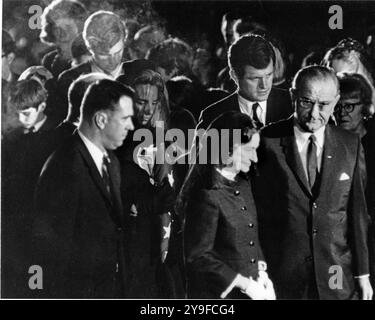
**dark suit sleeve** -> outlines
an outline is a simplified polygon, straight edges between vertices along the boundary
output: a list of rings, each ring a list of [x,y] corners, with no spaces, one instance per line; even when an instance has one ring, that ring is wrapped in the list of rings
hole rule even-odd
[[[198,199],[193,199],[194,203],[192,207],[188,212],[185,229],[185,243],[187,263],[194,273],[200,274],[209,283],[221,293],[231,284],[236,277],[237,273],[218,257],[215,253],[215,243],[220,221],[220,211],[209,191],[202,191]]]
[[[354,275],[363,275],[369,273],[369,265],[367,241],[369,220],[366,203],[365,195],[366,171],[364,153],[362,145],[358,138],[357,149],[357,160],[354,172],[349,205],[348,209],[351,215],[352,219],[351,223],[353,236],[352,237],[355,263],[354,268]]]
[[[33,231],[32,250],[31,255],[33,264],[41,266],[43,271],[43,289],[39,294],[46,297],[53,297],[62,294],[60,288],[64,288],[63,279],[64,271],[69,261],[69,256],[72,251],[73,232],[75,225],[76,214],[79,214],[78,210],[80,194],[80,189],[79,172],[74,172],[72,164],[68,165],[53,156],[47,162],[43,169],[36,188],[35,199],[36,216],[33,225]]]

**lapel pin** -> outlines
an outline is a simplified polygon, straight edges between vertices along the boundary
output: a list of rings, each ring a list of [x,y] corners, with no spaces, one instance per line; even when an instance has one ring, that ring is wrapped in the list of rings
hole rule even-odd
[[[333,157],[329,155],[328,154],[327,158],[330,159]]]

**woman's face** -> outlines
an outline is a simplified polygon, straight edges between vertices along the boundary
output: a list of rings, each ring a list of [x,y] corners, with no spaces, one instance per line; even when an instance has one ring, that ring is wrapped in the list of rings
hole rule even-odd
[[[362,122],[363,120],[363,112],[364,105],[361,101],[359,97],[351,97],[353,98],[346,97],[348,98],[342,97],[336,106],[335,111],[335,116],[337,120],[339,125],[346,130],[355,131]]]
[[[248,143],[244,144],[236,144],[233,149],[232,161],[232,165],[235,171],[239,172],[241,171],[245,173],[249,171],[252,162],[256,163],[258,160],[256,150],[259,147],[260,137],[258,133],[254,133],[251,139]]]
[[[139,121],[143,126],[147,125],[150,121],[156,110],[159,106],[160,100],[158,89],[156,86],[147,84],[136,85],[135,89],[136,95],[135,104],[137,111],[137,116]]]

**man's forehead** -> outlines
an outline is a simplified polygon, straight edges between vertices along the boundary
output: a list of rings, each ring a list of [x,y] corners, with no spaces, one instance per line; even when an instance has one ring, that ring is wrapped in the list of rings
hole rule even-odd
[[[333,79],[329,78],[322,78],[320,79],[306,79],[301,85],[300,95],[311,95],[325,97],[323,98],[333,96],[334,98],[338,94],[338,90],[337,85]]]
[[[119,102],[117,105],[117,106],[116,110],[120,111],[124,116],[129,115],[129,116],[133,115],[133,100],[128,96],[124,95],[120,97]]]
[[[95,50],[95,54],[96,53],[100,55],[112,55],[119,52],[120,51],[124,48],[124,43],[123,39],[121,39],[108,50]]]
[[[266,68],[262,69],[257,69],[254,67],[250,65],[246,65],[244,68],[244,76],[263,76],[272,73],[274,70],[273,62],[271,60],[269,64]]]

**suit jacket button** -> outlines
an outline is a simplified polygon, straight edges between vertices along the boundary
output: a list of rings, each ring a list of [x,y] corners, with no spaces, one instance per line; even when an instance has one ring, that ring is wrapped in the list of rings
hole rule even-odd
[[[254,225],[253,223],[249,223],[248,225],[251,229],[252,227],[253,229]]]
[[[313,257],[311,256],[309,256],[305,258],[305,262],[309,262],[313,260]]]
[[[253,264],[257,263],[256,262],[256,259],[253,258],[249,261]]]
[[[237,190],[233,193],[237,196],[240,195],[240,191],[238,190]]]
[[[254,242],[252,241],[250,241],[249,244],[250,246],[254,246]]]
[[[314,207],[312,208],[317,209],[317,205],[314,201],[313,206]]]
[[[243,206],[241,209],[241,211],[246,211],[247,210],[246,206]]]
[[[315,227],[313,230],[313,234],[317,234],[318,232],[318,231]]]

